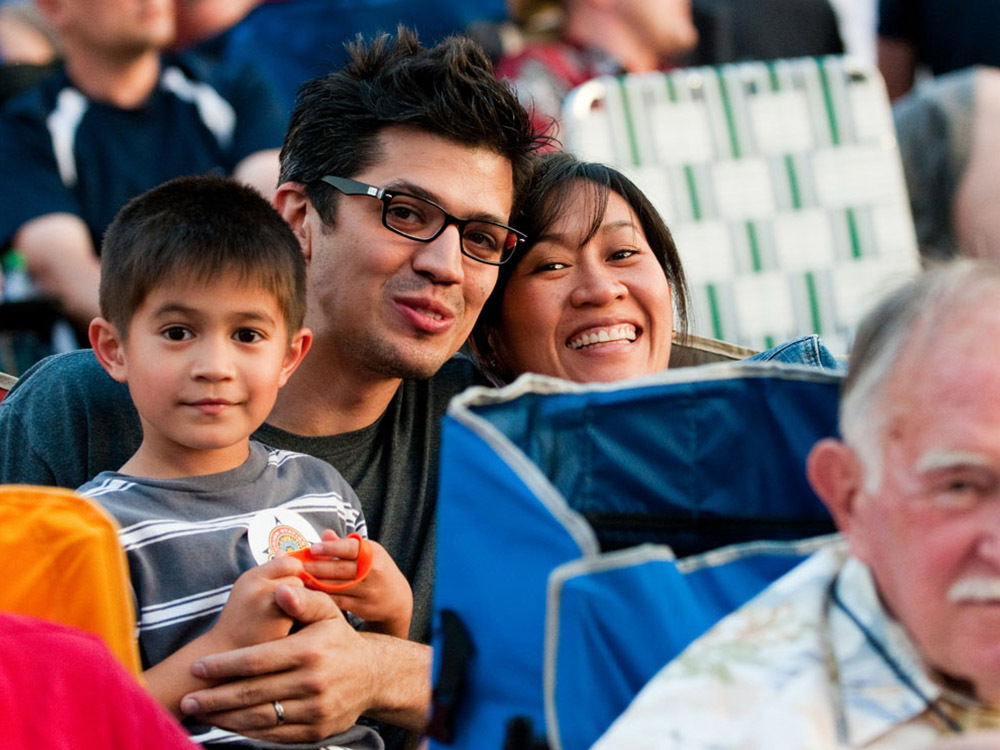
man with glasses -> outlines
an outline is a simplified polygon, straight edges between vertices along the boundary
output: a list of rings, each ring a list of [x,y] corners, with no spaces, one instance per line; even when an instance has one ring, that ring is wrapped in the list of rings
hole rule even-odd
[[[410,581],[414,594],[413,639],[426,639],[433,577],[433,544],[440,420],[451,397],[478,379],[471,362],[452,358],[466,338],[497,278],[497,267],[512,251],[520,236],[506,225],[537,142],[529,118],[507,85],[496,82],[484,53],[471,42],[453,38],[428,51],[403,29],[398,35],[355,47],[347,68],[303,85],[285,137],[275,204],[296,234],[307,262],[307,325],[314,332],[314,345],[255,438],[270,446],[312,454],[333,464],[361,497],[370,535],[384,546]],[[353,724],[360,713],[417,730],[425,723],[430,694],[430,648],[419,643],[354,632],[324,596],[303,591],[289,603],[289,614],[307,625],[283,640],[194,662],[195,675],[226,684],[188,696],[180,708],[223,728],[262,739],[290,742],[325,737]],[[126,392],[107,378],[88,351],[48,360],[19,382],[0,406],[0,481],[77,486],[99,471],[123,465],[139,443],[140,428]],[[274,702],[282,705],[280,726]]]

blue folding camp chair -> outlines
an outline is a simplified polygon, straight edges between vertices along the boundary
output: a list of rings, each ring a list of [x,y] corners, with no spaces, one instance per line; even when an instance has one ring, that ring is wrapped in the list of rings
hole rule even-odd
[[[805,457],[816,439],[835,434],[840,374],[797,366],[740,362],[674,370],[623,385],[581,385],[530,375],[501,390],[474,389],[453,401],[444,425],[438,514],[436,591],[434,748],[586,748],[600,735],[650,676],[720,617],[749,599],[823,542],[801,540],[833,532],[832,520],[805,480]]]

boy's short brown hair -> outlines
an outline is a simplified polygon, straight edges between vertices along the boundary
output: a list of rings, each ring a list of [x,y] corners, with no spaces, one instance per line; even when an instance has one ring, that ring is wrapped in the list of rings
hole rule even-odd
[[[296,236],[278,212],[255,189],[218,175],[175,178],[134,198],[120,210],[104,235],[101,258],[100,313],[125,336],[133,315],[154,288],[168,280],[187,279],[193,283],[218,277],[224,273],[235,273],[241,281],[252,283],[273,294],[285,319],[289,334],[301,328],[305,312],[305,262]]]

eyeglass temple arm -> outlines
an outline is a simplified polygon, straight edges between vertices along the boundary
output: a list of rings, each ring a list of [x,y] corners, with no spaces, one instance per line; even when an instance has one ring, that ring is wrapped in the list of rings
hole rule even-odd
[[[378,198],[382,197],[384,190],[355,180],[327,175],[322,177],[321,181],[333,187],[346,195],[369,195]]]

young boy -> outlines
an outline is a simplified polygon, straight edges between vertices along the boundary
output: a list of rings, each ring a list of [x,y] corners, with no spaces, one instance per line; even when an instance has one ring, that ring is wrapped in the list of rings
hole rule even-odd
[[[138,609],[140,646],[148,687],[155,697],[177,716],[182,695],[208,685],[191,674],[190,666],[196,658],[286,636],[294,623],[276,603],[284,586],[300,586],[303,569],[334,584],[355,578],[360,543],[347,534],[366,532],[357,495],[329,464],[306,455],[271,449],[248,439],[271,411],[278,391],[308,352],[312,334],[302,326],[305,306],[305,263],[298,241],[280,215],[255,190],[215,176],[174,179],[134,199],[121,210],[103,239],[100,316],[91,323],[89,333],[96,357],[114,380],[127,383],[144,431],[140,447],[117,472],[103,472],[79,490],[102,503],[119,521]],[[381,546],[373,546],[372,571],[362,582],[332,597],[339,606],[366,620],[364,627],[406,638],[413,600],[406,580]],[[317,742],[314,747],[382,748],[375,730],[359,724],[342,734]],[[267,736],[280,738],[284,723],[309,722],[306,703],[291,695],[286,703],[273,702],[276,726]],[[235,747],[274,746],[189,722],[195,740]],[[308,563],[276,554],[310,545],[324,559]]]

